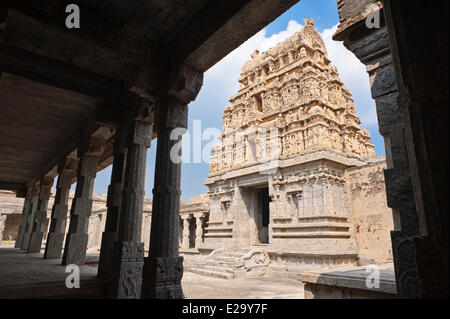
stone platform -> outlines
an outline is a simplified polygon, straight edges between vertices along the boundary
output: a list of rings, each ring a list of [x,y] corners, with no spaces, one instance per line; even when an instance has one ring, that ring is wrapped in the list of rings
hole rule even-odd
[[[61,259],[43,259],[43,253],[26,253],[25,251],[6,246],[7,247],[0,247],[0,299],[7,298],[13,299],[26,298],[106,298],[106,292],[107,282],[97,278],[97,268],[88,264],[80,266],[80,288],[67,289],[65,282],[67,277],[70,273],[66,273],[66,267],[61,265]],[[87,261],[95,262],[96,256],[88,256]]]
[[[377,265],[379,272],[379,287],[369,288],[366,284],[366,280],[371,273],[368,268],[368,266],[354,267],[330,271],[312,272],[305,272],[298,275],[298,279],[304,284],[305,295],[305,299],[358,299],[362,298],[367,299],[389,299],[396,298],[397,291],[395,279],[394,264],[385,264],[383,265]]]

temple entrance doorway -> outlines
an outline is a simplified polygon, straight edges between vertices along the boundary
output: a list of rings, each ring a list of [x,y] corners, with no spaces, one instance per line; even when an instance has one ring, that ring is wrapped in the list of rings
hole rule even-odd
[[[269,204],[270,200],[268,187],[257,188],[257,203],[258,201],[257,210],[255,216],[256,227],[258,235],[258,241],[260,241],[255,244],[269,244],[269,223],[270,219],[269,208]]]

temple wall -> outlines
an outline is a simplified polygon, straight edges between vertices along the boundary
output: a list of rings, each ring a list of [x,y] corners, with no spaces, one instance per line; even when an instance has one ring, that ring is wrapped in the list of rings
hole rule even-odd
[[[347,187],[350,198],[350,211],[355,228],[357,241],[359,249],[359,263],[362,265],[373,263],[383,263],[392,262],[392,247],[391,243],[390,232],[394,229],[392,211],[387,205],[386,197],[386,193],[383,170],[386,169],[386,163],[383,157],[379,156],[378,160],[361,168],[348,169],[345,174],[347,182]]]

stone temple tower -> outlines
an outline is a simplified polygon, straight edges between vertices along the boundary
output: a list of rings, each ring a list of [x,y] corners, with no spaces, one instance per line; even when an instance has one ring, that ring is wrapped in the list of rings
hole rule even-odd
[[[240,249],[257,247],[266,249],[273,260],[283,263],[312,264],[329,266],[354,264],[358,254],[354,230],[349,211],[349,199],[346,191],[344,173],[346,169],[366,165],[375,154],[368,131],[360,127],[360,123],[351,94],[340,79],[336,68],[327,57],[327,50],[311,19],[306,19],[304,27],[292,36],[264,53],[254,52],[249,60],[243,64],[239,80],[240,89],[230,100],[231,105],[225,108],[223,118],[223,131],[220,137],[222,142],[214,146],[211,157],[209,177],[205,181],[210,199],[210,213],[202,249],[207,252],[219,247]]]

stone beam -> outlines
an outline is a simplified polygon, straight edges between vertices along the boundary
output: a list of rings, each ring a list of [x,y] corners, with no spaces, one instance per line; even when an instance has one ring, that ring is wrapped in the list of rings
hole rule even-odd
[[[69,90],[97,98],[117,98],[118,94],[122,91],[122,84],[118,81],[72,65],[67,64],[57,60],[26,51],[20,48],[0,46],[0,71],[9,73],[50,85],[60,88]]]
[[[253,0],[247,1],[231,0],[229,1],[209,1],[205,7],[193,17],[190,21],[174,38],[171,42],[173,57],[172,64],[186,64],[194,68],[204,72],[248,39],[266,26],[300,0]]]
[[[20,193],[24,193],[26,190],[26,184],[18,183],[4,182],[0,182],[0,189],[7,190],[15,191]]]

